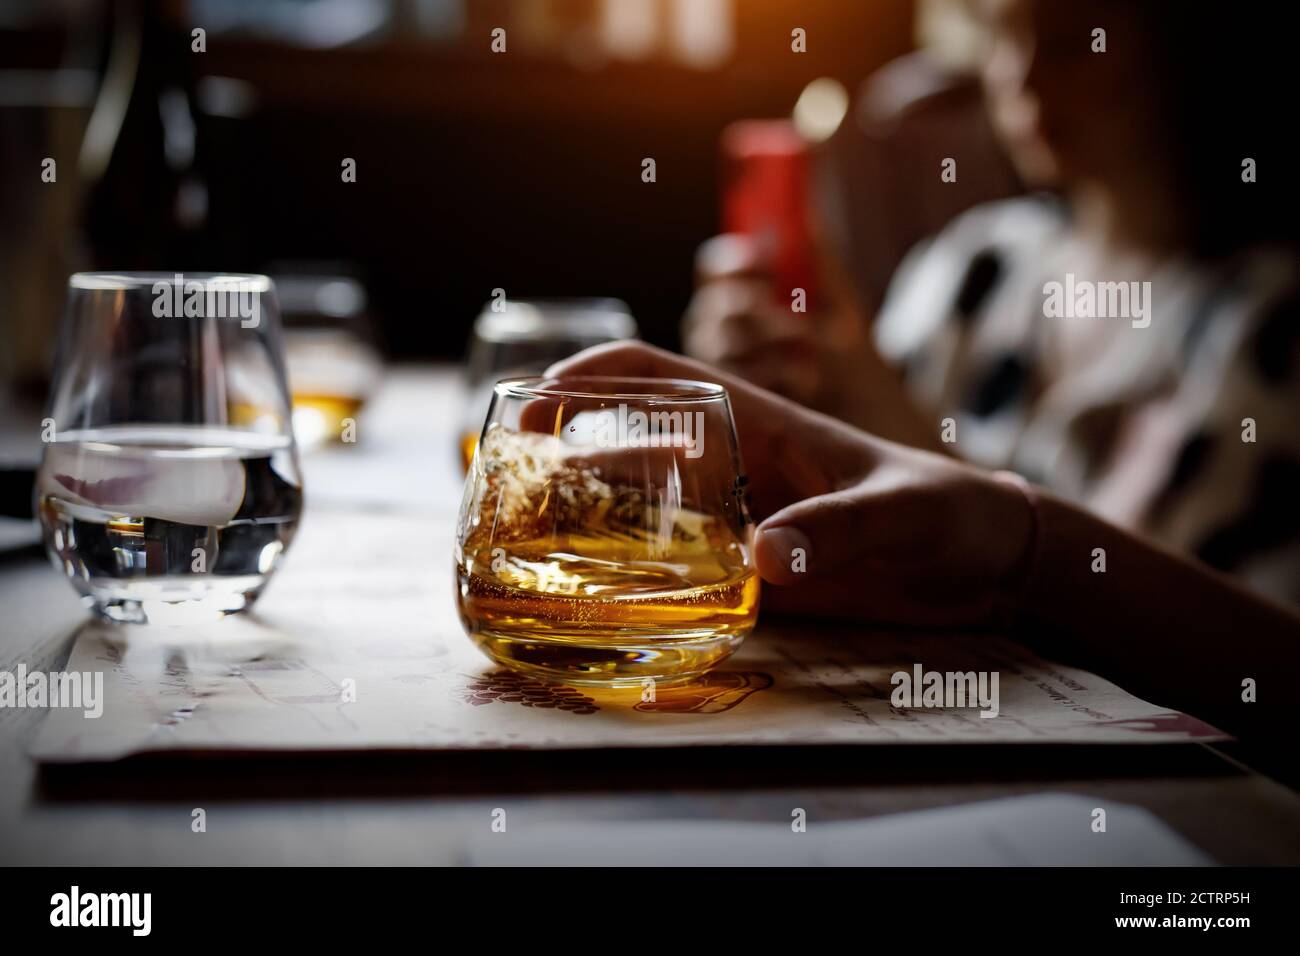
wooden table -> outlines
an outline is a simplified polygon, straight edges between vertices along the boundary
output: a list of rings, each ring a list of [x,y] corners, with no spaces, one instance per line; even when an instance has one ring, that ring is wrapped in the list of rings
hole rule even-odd
[[[512,827],[542,827],[560,821],[681,819],[789,822],[792,807],[806,808],[809,821],[859,818],[1020,794],[1056,792],[1080,794],[1144,806],[1223,864],[1300,864],[1300,799],[1292,790],[1239,764],[1221,748],[1198,745],[1158,747],[932,747],[622,751],[546,754],[515,752],[447,756],[204,761],[142,760],[90,769],[40,773],[24,751],[43,713],[0,709],[0,862],[31,864],[288,864],[455,863],[463,858],[466,835],[489,829],[493,808],[508,808]],[[336,508],[453,510],[460,498],[456,437],[461,418],[461,400],[452,368],[395,369],[360,420],[358,445],[312,453],[304,458],[310,519]],[[70,588],[39,551],[30,549],[0,555],[0,669],[59,670],[84,613]],[[34,412],[31,424],[9,421],[5,429],[21,443],[39,434]],[[207,833],[190,831],[195,806],[207,812]]]

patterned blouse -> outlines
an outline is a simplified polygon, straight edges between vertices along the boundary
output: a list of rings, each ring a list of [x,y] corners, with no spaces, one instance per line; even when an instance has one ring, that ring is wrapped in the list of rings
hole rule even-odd
[[[1071,238],[1063,208],[1051,199],[1030,196],[976,207],[911,252],[896,274],[875,330],[880,350],[903,368],[908,386],[923,405],[954,421],[955,449],[968,460],[990,467],[1012,469],[1102,516],[1242,578],[1257,590],[1286,602],[1300,602],[1300,288],[1294,251],[1258,248],[1208,267],[1180,260],[1109,267],[1109,275],[1090,267],[1088,254]]]

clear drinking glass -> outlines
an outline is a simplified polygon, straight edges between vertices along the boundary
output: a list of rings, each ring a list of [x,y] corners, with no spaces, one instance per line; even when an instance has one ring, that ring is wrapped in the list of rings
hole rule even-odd
[[[46,443],[36,485],[37,508],[49,555],[97,614],[116,621],[181,623],[242,611],[258,597],[295,533],[302,506],[302,485],[293,437],[274,286],[265,276],[216,274],[84,274],[72,275],[43,439]]]
[[[497,381],[509,377],[539,375],[550,365],[586,348],[606,342],[637,337],[637,326],[626,304],[615,298],[589,298],[549,300],[502,300],[485,307],[475,322],[467,360],[467,399],[460,443],[462,466],[468,472],[479,435],[483,414],[492,396],[493,387]]]
[[[739,452],[728,395],[720,385],[689,381],[576,376],[510,379],[497,383],[466,485],[455,546],[458,606],[467,633],[489,657],[504,665],[568,683],[615,685],[687,680],[718,664],[737,648],[756,623],[759,593]]]

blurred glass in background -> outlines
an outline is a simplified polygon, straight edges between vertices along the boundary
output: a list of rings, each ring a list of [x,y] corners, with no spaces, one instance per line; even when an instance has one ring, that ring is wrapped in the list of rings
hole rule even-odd
[[[367,298],[361,283],[344,275],[279,273],[275,278],[284,322],[286,361],[293,406],[293,430],[300,447],[307,450],[329,442],[352,442],[356,439],[355,418],[379,380],[383,365],[366,312]]]
[[[626,303],[614,298],[579,298],[560,300],[496,300],[485,307],[475,322],[467,359],[467,393],[459,445],[463,466],[467,471],[473,459],[495,383],[504,378],[543,374],[548,366],[586,348],[603,343],[637,337],[637,326]]]

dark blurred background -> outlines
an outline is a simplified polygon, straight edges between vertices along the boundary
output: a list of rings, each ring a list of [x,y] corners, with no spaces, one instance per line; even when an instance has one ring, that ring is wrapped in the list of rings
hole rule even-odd
[[[36,386],[46,367],[68,272],[84,269],[275,271],[284,262],[326,262],[364,282],[382,349],[391,357],[460,356],[476,313],[499,286],[512,297],[610,295],[628,302],[645,338],[672,346],[690,293],[695,247],[719,228],[719,132],[736,117],[785,117],[810,80],[830,76],[851,90],[879,65],[913,48],[913,3],[750,0],[7,0],[0,14],[0,298],[8,375]],[[791,30],[806,30],[807,53],[791,52]],[[40,180],[46,156],[56,161],[57,185]],[[506,29],[506,53],[492,53],[492,30]],[[657,182],[643,183],[641,162],[656,159]],[[344,158],[356,160],[356,183],[340,178]],[[193,28],[204,28],[206,52],[194,52]]]

